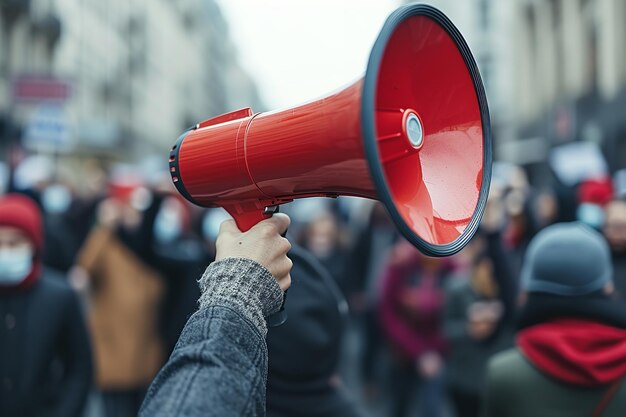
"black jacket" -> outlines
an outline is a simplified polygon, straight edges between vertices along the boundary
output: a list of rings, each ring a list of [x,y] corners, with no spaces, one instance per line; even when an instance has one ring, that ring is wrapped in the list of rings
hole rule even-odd
[[[267,417],[360,417],[364,415],[342,386],[331,382],[332,377],[336,374],[340,352],[340,345],[347,316],[347,305],[337,284],[320,262],[302,248],[295,245],[288,254],[293,262],[292,281],[285,304],[288,319],[283,325],[268,329],[267,340],[269,360],[267,384]]]
[[[89,340],[79,302],[78,297],[63,279],[52,275],[48,272],[44,274],[33,287],[19,292],[0,295],[0,417],[76,417],[81,416],[92,381],[92,367]]]

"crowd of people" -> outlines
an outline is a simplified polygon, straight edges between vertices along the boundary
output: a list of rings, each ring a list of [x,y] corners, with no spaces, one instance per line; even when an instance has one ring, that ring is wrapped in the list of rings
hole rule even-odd
[[[205,391],[223,392],[255,415],[260,400],[269,416],[479,416],[566,416],[573,407],[587,415],[604,415],[626,400],[626,390],[620,386],[626,371],[626,187],[617,177],[588,178],[569,188],[559,184],[549,188],[533,187],[520,167],[497,168],[480,230],[462,252],[449,258],[431,258],[420,253],[399,234],[380,203],[357,199],[306,199],[284,207],[292,219],[287,236],[291,244],[291,285],[284,303],[288,322],[269,329],[260,315],[280,307],[278,286],[268,286],[262,273],[244,261],[207,269],[216,256],[216,239],[227,214],[220,209],[204,209],[190,205],[175,192],[166,170],[143,171],[132,166],[116,165],[103,169],[92,162],[75,178],[59,174],[54,164],[40,159],[8,173],[0,207],[0,415],[10,417],[48,416],[89,417],[136,416],[157,373],[165,365],[150,392],[144,415],[177,406],[167,398],[167,389],[201,395],[183,383],[167,379],[186,367],[185,356],[171,355],[221,320],[217,332],[235,332],[227,312],[210,310],[216,294],[226,294],[212,277],[237,272],[257,285],[229,299],[236,311],[239,305],[254,335],[267,334],[267,392],[253,385],[265,375],[254,370],[255,363],[237,365],[236,381],[226,372],[219,387],[205,386]],[[223,342],[231,353],[218,361],[222,366],[247,351],[252,359],[264,355],[260,345],[241,339],[240,347]],[[261,295],[274,304],[249,310]],[[280,290],[289,286],[279,279]]]

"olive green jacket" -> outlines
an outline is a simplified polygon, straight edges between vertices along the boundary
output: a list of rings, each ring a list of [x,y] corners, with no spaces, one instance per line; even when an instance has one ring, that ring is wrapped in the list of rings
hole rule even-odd
[[[592,417],[595,409],[607,391],[607,386],[595,388],[583,388],[565,384],[544,374],[536,368],[516,349],[510,349],[493,357],[489,364],[487,379],[487,388],[483,411],[483,417]],[[601,417],[626,417],[626,382],[622,384],[604,411]]]

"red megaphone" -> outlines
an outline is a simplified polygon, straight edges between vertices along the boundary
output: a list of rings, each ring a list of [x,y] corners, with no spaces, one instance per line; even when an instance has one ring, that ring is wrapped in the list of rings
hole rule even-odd
[[[398,9],[389,16],[373,47],[364,78],[343,90],[316,101],[285,110],[257,114],[247,108],[206,120],[183,133],[170,152],[170,170],[173,181],[179,192],[193,203],[207,207],[222,206],[233,216],[241,230],[246,230],[273,213],[278,205],[303,197],[349,195],[381,200],[405,237],[426,254],[434,256],[450,255],[460,250],[474,234],[485,206],[491,173],[491,143],[489,114],[484,90],[476,64],[461,34],[443,13],[428,5],[407,5]]]

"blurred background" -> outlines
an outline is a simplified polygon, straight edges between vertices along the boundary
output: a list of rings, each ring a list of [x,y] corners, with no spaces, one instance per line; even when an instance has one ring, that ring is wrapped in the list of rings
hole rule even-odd
[[[113,359],[101,355],[89,305],[94,299],[92,277],[103,275],[93,260],[101,255],[105,262],[119,262],[96,243],[102,227],[118,231],[118,240],[153,270],[139,286],[152,294],[158,309],[142,313],[157,331],[138,342],[160,345],[157,366],[167,357],[198,296],[195,282],[213,255],[215,237],[223,212],[192,207],[177,196],[170,182],[167,164],[168,150],[185,128],[216,115],[247,106],[258,112],[290,106],[321,96],[362,77],[370,50],[387,15],[404,2],[392,0],[180,0],[0,0],[0,192],[21,192],[34,198],[44,213],[47,248],[43,263],[60,273],[81,297],[97,360],[95,380],[85,416],[126,415],[104,411],[118,400],[111,392],[135,392],[139,398],[155,372],[154,363],[136,371],[143,375],[117,387],[101,377]],[[622,205],[611,218],[621,226],[608,225],[607,206],[626,197],[626,0],[432,0],[460,29],[474,53],[486,88],[491,112],[496,161],[486,224],[472,244],[452,261],[468,282],[479,276],[482,305],[474,306],[498,326],[508,327],[508,309],[513,308],[519,266],[528,240],[541,228],[556,221],[581,220],[604,232],[609,227],[626,235],[626,212]],[[355,402],[374,416],[401,416],[413,410],[434,410],[453,417],[460,393],[470,390],[467,381],[480,380],[484,366],[466,370],[450,348],[456,343],[445,319],[466,320],[453,315],[450,304],[460,289],[443,278],[435,286],[430,322],[411,331],[440,333],[442,344],[433,347],[415,372],[409,373],[396,351],[403,344],[397,333],[385,331],[400,319],[386,313],[397,300],[391,272],[407,250],[379,205],[352,198],[300,201],[285,208],[295,219],[289,234],[327,267],[349,308],[335,376]],[[463,353],[483,364],[491,355],[512,343],[512,336],[501,330],[501,340],[484,349]],[[449,276],[449,265],[419,258],[418,276]],[[402,392],[414,382],[423,388]],[[108,309],[117,309],[115,293]]]

